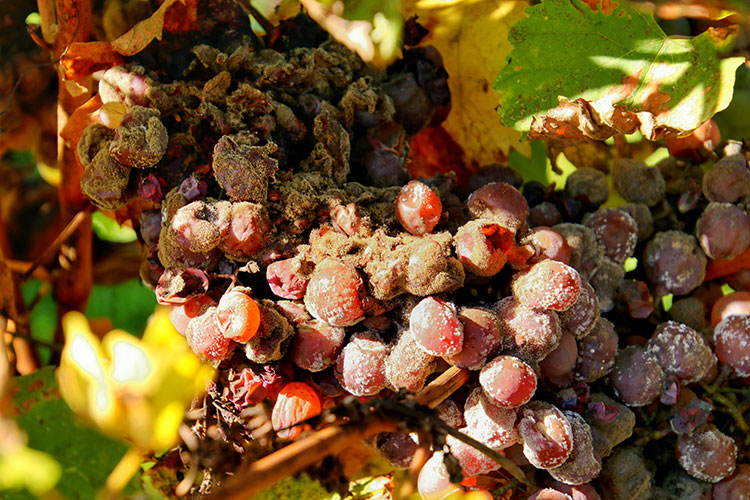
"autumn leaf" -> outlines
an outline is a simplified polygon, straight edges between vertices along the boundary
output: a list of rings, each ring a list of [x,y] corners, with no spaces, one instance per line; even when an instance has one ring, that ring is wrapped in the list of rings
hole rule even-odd
[[[484,0],[422,0],[414,3],[405,2],[403,9],[406,18],[416,14],[418,22],[430,30],[420,45],[433,45],[439,50],[446,70],[450,76],[448,82],[451,92],[451,110],[442,126],[445,130],[464,151],[464,159],[470,169],[474,170],[482,165],[504,161],[511,147],[525,154],[529,154],[529,145],[520,141],[521,134],[503,125],[492,111],[497,106],[497,95],[491,87],[497,72],[504,66],[506,57],[512,48],[507,36],[511,26],[524,16],[523,11],[530,4],[526,1]]]
[[[165,20],[165,16],[169,8],[178,1],[184,4],[186,0],[165,0],[161,5],[150,17],[139,22],[127,32],[115,40],[111,42],[113,49],[118,53],[125,56],[131,56],[136,54],[144,49],[155,39],[161,40],[163,32]]]
[[[71,45],[61,58],[61,68],[66,80],[79,81],[96,71],[105,69],[122,64],[123,60],[122,56],[115,51],[109,42],[76,42]]]
[[[514,48],[493,87],[500,93],[499,113],[503,123],[528,133],[531,139],[605,139],[617,133],[631,133],[639,129],[648,140],[692,131],[731,102],[736,69],[744,60],[739,57],[720,59],[720,46],[726,43],[730,32],[710,30],[694,38],[680,39],[667,37],[652,16],[621,1],[609,0],[543,0],[541,4],[527,9],[528,16],[512,28],[509,38]]]

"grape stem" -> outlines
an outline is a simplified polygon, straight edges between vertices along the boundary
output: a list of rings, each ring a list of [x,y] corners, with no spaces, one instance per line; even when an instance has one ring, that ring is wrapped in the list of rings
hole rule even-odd
[[[700,384],[706,392],[710,394],[712,399],[717,403],[725,407],[727,413],[732,416],[740,430],[745,434],[745,444],[750,443],[750,428],[745,420],[743,416],[743,412],[733,400],[735,398],[731,394],[731,399],[720,392],[720,388],[703,383]]]

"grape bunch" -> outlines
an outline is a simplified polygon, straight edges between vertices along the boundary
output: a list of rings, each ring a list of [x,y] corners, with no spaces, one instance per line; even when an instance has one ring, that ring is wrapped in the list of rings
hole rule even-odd
[[[261,39],[253,35],[237,3],[227,1],[205,14],[201,39],[166,39],[102,75],[98,91],[103,102],[121,102],[128,110],[117,125],[90,125],[78,144],[77,154],[85,168],[81,188],[95,206],[134,220],[143,249],[142,280],[171,311],[172,322],[198,356],[219,369],[202,411],[231,424],[226,432],[196,428],[199,439],[224,442],[225,462],[256,458],[253,414],[268,408],[269,451],[312,430],[320,416],[354,396],[360,401],[409,398],[451,366],[469,373],[468,381],[434,410],[441,422],[516,463],[535,487],[515,486],[515,498],[679,498],[688,488],[735,500],[748,482],[747,382],[750,371],[750,275],[742,270],[720,277],[738,291],[720,298],[716,282],[704,282],[714,262],[743,258],[750,246],[750,177],[744,148],[731,142],[706,174],[687,160],[671,157],[654,168],[634,159],[617,159],[608,167],[614,187],[627,204],[608,207],[607,173],[589,168],[577,169],[562,187],[526,181],[509,167],[494,164],[478,169],[463,187],[450,174],[412,180],[408,173],[409,140],[425,126],[439,124],[451,101],[441,57],[432,47],[406,47],[402,60],[386,70],[374,70],[300,14]],[[454,435],[431,442],[407,431],[379,434],[369,441],[395,469],[413,466],[424,448],[432,455],[421,466],[417,489],[428,500],[463,490],[499,491],[510,479],[499,463]],[[202,494],[216,487],[229,470],[204,457],[202,465],[212,473],[194,491]]]

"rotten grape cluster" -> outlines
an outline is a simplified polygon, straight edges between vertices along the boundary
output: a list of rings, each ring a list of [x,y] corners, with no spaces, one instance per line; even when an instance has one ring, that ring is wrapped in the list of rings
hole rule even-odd
[[[254,406],[266,405],[278,440],[295,439],[312,427],[306,421],[347,398],[394,398],[418,391],[451,365],[472,372],[468,382],[435,410],[443,422],[516,462],[539,487],[531,498],[677,498],[688,489],[735,500],[748,480],[748,430],[743,416],[750,365],[750,281],[745,271],[726,278],[739,292],[719,298],[714,284],[704,284],[708,262],[740,257],[750,247],[750,173],[742,148],[728,152],[705,174],[672,157],[655,168],[631,159],[616,159],[609,167],[615,189],[628,203],[617,207],[602,207],[610,196],[605,172],[581,167],[567,179],[566,186],[542,186],[499,164],[481,168],[470,177],[468,194],[449,176],[410,180],[406,167],[410,137],[440,120],[451,100],[439,54],[430,47],[406,49],[402,60],[387,70],[374,70],[302,16],[284,22],[270,38],[259,40],[246,26],[226,26],[209,14],[203,43],[176,51],[171,40],[100,76],[99,94],[104,102],[122,102],[128,111],[114,129],[97,124],[86,129],[76,151],[85,168],[81,188],[94,205],[134,219],[143,249],[142,279],[171,310],[172,321],[199,357],[217,365],[220,377],[208,395],[240,430],[219,436],[232,444],[224,452],[242,455],[255,435],[243,428]],[[418,488],[425,499],[442,498],[451,490],[501,487],[508,480],[495,461],[451,435],[423,465]],[[395,468],[408,468],[422,443],[412,434],[378,434],[371,443]],[[216,473],[199,490],[205,492],[221,478],[219,466]],[[636,257],[641,264],[627,273],[623,266]],[[674,298],[669,312],[660,306],[663,297]]]

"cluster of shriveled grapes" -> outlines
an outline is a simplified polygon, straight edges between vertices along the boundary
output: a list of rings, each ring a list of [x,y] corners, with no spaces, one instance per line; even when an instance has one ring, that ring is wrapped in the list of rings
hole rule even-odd
[[[750,247],[750,219],[742,203],[750,197],[750,171],[739,147],[706,173],[687,162],[670,159],[657,168],[622,158],[610,166],[614,187],[628,203],[618,208],[599,208],[610,196],[605,173],[583,168],[570,175],[563,191],[524,181],[514,170],[496,164],[479,169],[460,190],[450,177],[410,180],[404,166],[410,137],[442,113],[450,98],[439,56],[430,47],[407,50],[402,61],[386,71],[373,70],[302,16],[283,23],[273,35],[260,41],[235,16],[230,26],[207,13],[202,41],[178,51],[180,43],[169,40],[103,75],[98,89],[103,102],[122,102],[128,110],[117,127],[89,126],[77,147],[85,170],[81,188],[96,206],[135,217],[144,251],[142,274],[198,356],[219,366],[219,378],[210,396],[241,425],[254,404],[268,405],[278,439],[294,439],[310,428],[303,422],[350,396],[388,398],[400,391],[415,392],[451,365],[473,372],[469,382],[436,408],[444,422],[516,462],[539,487],[533,498],[686,498],[685,491],[734,500],[750,481],[747,462],[746,383],[750,370],[750,319],[746,294],[730,295],[718,301],[709,325],[705,305],[719,297],[702,285],[708,259],[734,258]],[[451,436],[423,466],[418,488],[425,499],[442,498],[451,490],[499,487],[506,481],[493,460]],[[379,434],[372,443],[394,467],[408,467],[419,445],[414,434]],[[451,484],[445,453],[456,457],[466,481]],[[673,307],[664,313],[657,300],[672,293]],[[633,255],[641,260],[636,270],[626,273],[623,266]],[[712,412],[721,397],[728,413]],[[744,273],[730,282],[747,287]]]

